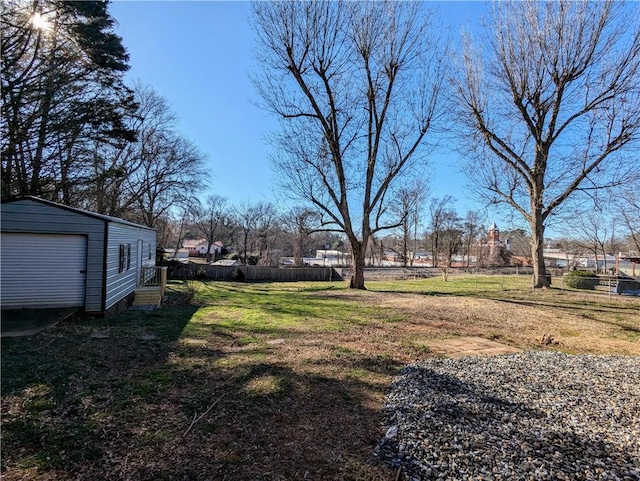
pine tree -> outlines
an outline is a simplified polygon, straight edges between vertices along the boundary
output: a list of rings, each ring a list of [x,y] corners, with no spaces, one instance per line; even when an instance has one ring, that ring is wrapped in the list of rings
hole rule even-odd
[[[108,12],[108,2],[89,1],[38,0],[34,2],[7,0],[2,2],[1,32],[2,66],[2,111],[0,124],[2,165],[2,197],[21,195],[35,195],[73,205],[80,187],[90,174],[86,167],[98,143],[126,143],[135,139],[134,132],[125,126],[124,118],[136,111],[132,91],[124,85],[123,76],[128,69],[128,56],[121,39],[113,31],[114,22]]]

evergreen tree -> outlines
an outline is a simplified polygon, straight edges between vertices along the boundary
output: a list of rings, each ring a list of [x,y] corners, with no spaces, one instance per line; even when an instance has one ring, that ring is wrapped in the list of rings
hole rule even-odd
[[[69,204],[77,204],[82,189],[78,189],[92,173],[87,168],[97,143],[124,143],[134,140],[134,132],[126,127],[123,119],[136,110],[131,90],[123,84],[123,75],[128,69],[128,55],[120,38],[113,31],[114,22],[108,13],[108,2],[90,1],[37,0],[33,2],[4,0],[2,4],[1,28],[2,70],[2,113],[0,122],[2,166],[2,197],[21,195],[36,195]]]

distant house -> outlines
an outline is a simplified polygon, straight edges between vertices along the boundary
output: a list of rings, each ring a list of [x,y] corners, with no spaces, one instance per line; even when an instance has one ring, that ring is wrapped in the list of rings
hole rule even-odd
[[[185,239],[183,242],[183,249],[187,249],[189,253],[189,256],[199,257],[207,255],[208,241],[205,239]],[[215,241],[211,246],[208,252],[213,255],[220,253],[225,246],[219,241]]]
[[[304,260],[305,264],[319,266],[335,266],[344,265],[349,263],[350,259],[349,255],[339,250],[316,250],[315,258],[305,258]]]
[[[618,271],[630,275],[635,278],[636,276],[636,265],[640,265],[640,252],[632,252],[631,251],[624,253],[618,253]]]
[[[91,314],[110,314],[123,310],[131,304],[141,281],[143,268],[156,266],[156,230],[120,219],[66,206],[34,197],[27,197],[3,202],[1,206],[1,221],[0,304],[2,309],[75,307]]]
[[[205,242],[205,239],[184,239],[182,244],[182,248],[187,250],[189,255],[194,256],[198,255],[198,246]]]
[[[189,256],[190,254],[188,249],[184,249],[170,250],[168,258],[169,261],[177,261],[181,263],[188,264],[189,262]]]

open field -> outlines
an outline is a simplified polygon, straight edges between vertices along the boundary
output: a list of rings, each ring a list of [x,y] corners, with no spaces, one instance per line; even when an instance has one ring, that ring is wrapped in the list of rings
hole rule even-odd
[[[640,299],[554,290],[531,293],[526,278],[494,276],[495,285],[480,283],[476,277],[444,284],[439,278],[400,282],[368,282],[368,291],[350,291],[341,283],[238,284],[193,282],[197,290],[193,305],[182,304],[183,283],[170,285],[170,304],[156,311],[131,311],[112,319],[69,322],[31,338],[2,339],[2,474],[4,480],[33,479],[45,480],[98,479],[131,480],[393,480],[395,475],[372,455],[384,432],[381,427],[382,405],[391,380],[406,363],[436,355],[429,347],[439,340],[465,336],[483,337],[523,349],[552,349],[575,353],[640,355]],[[543,334],[555,343],[539,345]]]

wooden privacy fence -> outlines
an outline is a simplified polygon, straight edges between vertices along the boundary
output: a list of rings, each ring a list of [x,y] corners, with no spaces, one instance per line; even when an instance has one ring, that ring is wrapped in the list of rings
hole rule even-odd
[[[330,267],[298,268],[283,268],[260,266],[222,266],[190,263],[182,265],[170,266],[168,273],[169,279],[190,279],[213,280],[258,282],[256,281],[271,282],[314,281],[341,281],[342,277],[336,270]]]
[[[442,276],[442,270],[438,267],[367,267],[364,272],[365,280],[406,280],[423,279]],[[514,267],[507,266],[503,267],[483,268],[470,267],[466,268],[462,267],[453,267],[447,269],[449,275],[453,276],[472,275],[500,275],[523,274],[533,274],[533,269],[529,267]],[[345,278],[350,271],[343,268],[342,274]],[[547,268],[548,273],[552,272],[557,275],[552,269]]]

